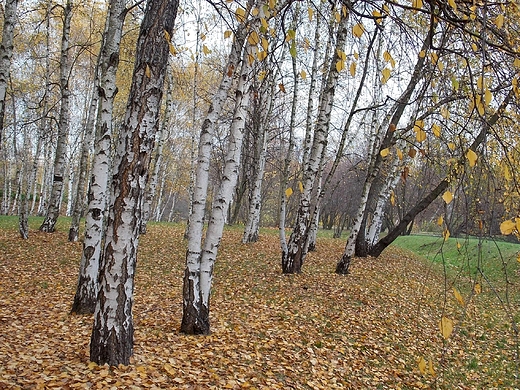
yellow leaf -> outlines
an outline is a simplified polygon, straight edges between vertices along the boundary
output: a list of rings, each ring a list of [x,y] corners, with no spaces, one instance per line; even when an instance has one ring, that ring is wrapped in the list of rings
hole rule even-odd
[[[339,23],[341,19],[341,14],[338,12],[336,12],[335,15],[335,19],[337,23]]]
[[[387,156],[388,156],[389,152],[389,148],[386,148],[380,151],[381,158],[382,156],[383,158]]]
[[[520,218],[518,217],[515,218],[516,228],[517,232],[520,232]]]
[[[393,191],[392,189],[390,196],[390,201],[392,206],[395,206],[396,201],[394,192]]]
[[[336,64],[336,68],[337,72],[341,72],[344,69],[345,65],[344,61],[342,60],[338,60]]]
[[[460,250],[462,246],[459,241],[458,243],[457,241],[457,249],[459,249]]]
[[[267,56],[267,52],[265,51],[260,51],[257,53],[257,57],[259,61],[263,61]]]
[[[260,39],[257,32],[256,31],[252,31],[250,35],[249,35],[247,40],[249,44],[253,46],[257,45],[260,41]]]
[[[435,123],[432,126],[432,130],[433,134],[437,137],[440,137],[441,135],[441,129],[439,125]]]
[[[449,239],[450,235],[450,233],[448,229],[446,229],[443,231],[443,235],[444,241],[447,241]]]
[[[386,68],[382,70],[382,73],[383,77],[381,81],[384,84],[389,80],[391,72],[390,69]]]
[[[474,286],[474,293],[478,295],[479,294],[483,291],[482,290],[480,283],[476,283]]]
[[[504,22],[504,16],[503,14],[499,14],[495,19],[495,24],[500,30],[503,26]]]
[[[452,333],[453,329],[453,322],[452,320],[448,318],[443,316],[439,324],[440,330],[442,335],[444,339],[448,339]]]
[[[421,374],[425,374],[426,370],[426,362],[422,356],[421,356],[418,362],[418,366],[421,373]]]
[[[383,57],[386,62],[389,62],[392,58],[391,54],[387,51],[386,50],[383,54]]]
[[[457,11],[457,6],[455,0],[448,0],[448,4],[452,7],[454,11]]]
[[[258,79],[261,81],[265,78],[266,74],[266,72],[264,71],[260,71],[258,74]]]
[[[273,10],[274,8],[275,10],[276,4],[276,0],[269,0],[269,8]]]
[[[304,190],[303,185],[301,181],[298,182],[300,193],[303,193]]]
[[[433,366],[433,361],[431,360],[429,360],[429,371],[430,375],[435,376],[436,374],[436,373]]]
[[[515,58],[514,62],[513,63],[514,66],[518,68],[520,68],[520,58]]]
[[[251,10],[251,14],[254,16],[258,16],[259,12],[259,9],[255,7]]]
[[[211,50],[205,45],[203,45],[202,50],[205,56],[206,55],[207,55],[211,53]]]
[[[440,60],[437,65],[439,70],[440,71],[442,72],[444,68],[444,65]]]
[[[520,252],[517,256],[517,262],[520,263]]]
[[[169,42],[171,41],[171,37],[168,31],[164,30],[164,35],[166,40]]]
[[[170,52],[174,57],[177,53],[177,51],[172,43],[170,41],[169,46],[169,50]]]
[[[97,363],[93,362],[89,362],[88,367],[88,369],[92,370],[93,369],[97,367],[98,367]]]
[[[241,23],[242,23],[245,21],[246,17],[246,11],[242,8],[240,7],[239,6],[235,12],[236,19]]]
[[[451,142],[449,143],[448,144],[448,148],[453,151],[457,148],[456,147],[455,143]]]
[[[268,29],[269,26],[267,21],[264,17],[260,18],[261,24],[264,29],[265,29],[264,31]]]
[[[485,105],[489,105],[491,102],[492,98],[492,94],[489,89],[486,89],[484,95],[484,101]]]
[[[349,70],[352,77],[354,77],[356,73],[356,70],[357,64],[358,63],[354,62],[352,63],[351,64]]]
[[[151,70],[148,64],[147,63],[145,70],[145,74],[149,79],[151,76]]]
[[[382,14],[378,10],[374,10],[372,13],[372,14],[376,21],[376,23],[381,23],[382,19]]]
[[[416,140],[420,143],[426,140],[427,136],[426,132],[422,131],[424,130],[420,130],[416,132]]]
[[[437,221],[438,226],[442,226],[444,221],[442,214],[441,217],[440,215]]]
[[[357,23],[352,29],[353,35],[358,38],[362,36],[364,32],[364,27],[361,23]]]
[[[466,154],[466,158],[468,159],[470,167],[471,167],[475,166],[478,158],[477,154],[471,149],[470,148]]]
[[[312,21],[314,13],[314,10],[313,9],[309,7],[308,10],[308,15],[309,21]]]
[[[397,155],[400,161],[401,160],[402,162],[403,158],[403,152],[399,149],[397,149]]]
[[[262,48],[265,50],[263,51],[268,51],[269,42],[268,41],[266,38],[262,37],[261,41],[262,43]]]
[[[230,30],[226,30],[224,33],[224,38],[227,39],[231,37],[232,33],[232,31]]]
[[[503,222],[502,222],[500,226],[500,228],[501,234],[506,235],[508,235],[512,233],[517,228],[516,223],[511,220],[507,220]]]
[[[446,119],[449,119],[450,115],[449,110],[446,106],[443,106],[440,111],[442,116]]]
[[[305,71],[306,70],[302,70],[300,73],[300,76],[303,78],[301,79],[306,79],[307,75]]]
[[[293,193],[293,191],[291,187],[290,187],[286,189],[285,192],[286,197],[290,197]]]
[[[426,55],[426,53],[423,49],[421,52],[420,50],[419,56],[420,58],[424,58]]]
[[[357,61],[359,58],[359,53],[356,51],[354,51],[354,57]]]
[[[175,370],[169,363],[165,363],[163,367],[164,369],[170,376],[175,377],[177,376],[177,372]]]
[[[341,60],[345,61],[346,59],[346,53],[343,51],[338,49],[337,51],[336,51],[339,58]]]
[[[412,6],[413,8],[417,8],[419,9],[423,7],[423,3],[422,0],[412,0]]]
[[[464,306],[464,300],[462,296],[458,290],[454,287],[453,288],[453,292],[456,299],[458,303],[462,306]]]
[[[453,194],[448,190],[443,194],[442,199],[446,202],[444,203],[449,204],[453,199]]]

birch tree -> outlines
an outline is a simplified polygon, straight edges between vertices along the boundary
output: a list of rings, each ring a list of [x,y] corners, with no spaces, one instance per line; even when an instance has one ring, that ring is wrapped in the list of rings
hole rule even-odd
[[[340,18],[337,29],[335,50],[330,63],[326,83],[320,98],[317,121],[314,133],[308,164],[304,172],[304,176],[302,182],[302,188],[296,222],[287,246],[287,252],[282,252],[282,273],[300,273],[306,255],[305,250],[310,219],[311,205],[311,196],[320,167],[324,149],[327,142],[331,113],[338,80],[340,71],[336,64],[342,60],[342,55],[348,31],[348,13],[345,7],[339,10]]]
[[[124,20],[127,12],[125,5],[127,0],[111,0],[107,16],[105,31],[99,58],[100,68],[99,86],[97,90],[99,105],[97,112],[96,134],[94,156],[88,196],[88,209],[85,224],[85,234],[76,292],[71,311],[79,314],[84,313],[94,313],[98,290],[97,286],[99,263],[102,251],[103,228],[108,191],[108,179],[111,162],[111,147],[113,106],[115,97],[117,93],[116,76],[119,60],[120,45]]]
[[[72,0],[68,0],[63,10],[63,27],[61,47],[60,66],[60,90],[61,94],[59,120],[58,125],[58,135],[56,143],[53,173],[52,188],[46,215],[44,221],[38,230],[50,233],[55,231],[55,226],[59,216],[63,189],[66,164],[67,143],[69,133],[70,115],[70,98],[69,79],[71,67],[71,63],[69,58],[70,36],[70,29],[72,14]]]
[[[0,149],[2,148],[3,132],[6,100],[8,83],[10,72],[12,53],[13,55],[13,48],[14,28],[16,21],[18,0],[6,0],[4,8],[4,21],[2,37],[2,41],[0,45]]]
[[[125,118],[120,130],[120,138],[117,145],[112,184],[112,195],[108,219],[105,249],[100,263],[99,292],[95,313],[90,348],[90,360],[99,364],[128,365],[133,352],[133,321],[132,316],[134,281],[138,244],[140,221],[142,217],[142,204],[155,137],[158,128],[163,87],[170,48],[170,42],[178,7],[178,0],[148,0],[137,43],[135,64]]]
[[[231,49],[219,88],[213,97],[208,113],[203,123],[199,143],[191,213],[189,217],[188,246],[183,284],[183,312],[181,331],[188,334],[206,334],[210,333],[209,310],[209,302],[214,263],[233,189],[236,184],[246,112],[249,97],[248,91],[251,65],[248,57],[250,53],[244,52],[245,61],[241,59],[249,28],[257,34],[255,28],[260,23],[259,18],[253,18],[250,14],[254,6],[261,5],[253,0],[247,3],[247,7],[241,11],[240,23],[235,32]],[[207,195],[212,142],[215,126],[232,84],[234,73],[240,68],[239,82],[235,92],[235,104],[234,115],[230,130],[230,137],[222,182],[212,210],[203,246],[203,226]]]

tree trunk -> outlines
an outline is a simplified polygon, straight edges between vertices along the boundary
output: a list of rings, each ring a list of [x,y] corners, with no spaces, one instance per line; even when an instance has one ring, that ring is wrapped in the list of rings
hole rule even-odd
[[[457,163],[450,170],[444,179],[440,181],[437,185],[431,192],[415,205],[387,235],[379,240],[371,249],[369,254],[374,257],[378,257],[383,251],[389,245],[406,230],[409,225],[420,212],[424,210],[442,193],[447,189],[449,184],[457,174],[457,170],[464,165],[466,157],[464,153]],[[481,130],[469,148],[475,152],[484,141],[489,131],[496,123],[499,119],[511,100],[516,95],[513,87],[506,96],[494,114],[488,120],[483,123]]]
[[[125,4],[127,0],[111,0],[107,17],[105,32],[101,50],[99,63],[101,68],[100,73],[99,86],[96,92],[98,94],[99,104],[97,118],[95,148],[88,198],[88,209],[85,222],[85,234],[76,292],[71,311],[80,314],[94,313],[98,291],[97,285],[99,265],[102,249],[103,229],[108,189],[108,179],[111,161],[112,111],[114,99],[117,93],[116,76],[119,60],[119,51],[123,25],[126,14]]]
[[[254,157],[255,163],[253,182],[251,192],[248,217],[243,236],[242,243],[250,243],[258,241],[262,200],[262,185],[265,169],[267,146],[267,136],[269,120],[272,111],[274,91],[274,83],[270,77],[264,79],[258,95],[259,97],[253,117],[253,128],[257,128],[254,136],[256,145]]]
[[[318,113],[318,117],[308,163],[302,182],[303,190],[301,194],[296,223],[288,243],[288,251],[282,254],[282,273],[287,274],[300,273],[303,262],[306,254],[305,249],[310,217],[310,210],[311,196],[316,178],[318,174],[324,149],[326,145],[327,141],[331,112],[339,74],[336,68],[336,64],[340,58],[338,53],[342,53],[348,32],[348,13],[341,12],[341,17],[338,28],[336,45],[333,57],[332,57],[325,87],[321,95]]]
[[[150,218],[151,206],[156,194],[159,175],[163,154],[163,149],[165,137],[169,132],[168,130],[170,118],[172,114],[174,107],[172,92],[172,82],[171,67],[169,67],[167,71],[166,80],[167,85],[166,90],[166,105],[162,121],[156,136],[156,147],[154,159],[152,166],[153,170],[146,193],[146,195],[143,206],[143,218],[140,229],[140,234],[145,234],[147,225]]]
[[[4,8],[4,19],[2,39],[0,46],[0,150],[2,147],[3,142],[4,122],[7,88],[10,72],[11,61],[13,49],[14,28],[16,21],[16,16],[18,0],[6,0]]]
[[[120,130],[120,137],[116,150],[115,167],[112,182],[112,196],[107,228],[105,249],[100,263],[99,294],[95,312],[90,348],[90,360],[100,365],[105,363],[115,366],[121,364],[128,365],[133,351],[133,322],[132,315],[134,280],[142,204],[155,137],[158,127],[163,87],[169,53],[169,39],[165,39],[165,34],[172,35],[178,4],[178,0],[149,0],[141,26],[136,51],[136,58],[125,118]]]
[[[204,123],[199,146],[199,154],[192,216],[190,216],[190,226],[183,294],[183,315],[181,327],[181,331],[188,334],[209,334],[210,330],[209,315],[209,302],[213,273],[213,267],[216,257],[229,205],[237,180],[245,122],[249,100],[249,82],[251,66],[246,52],[242,61],[240,76],[235,93],[235,107],[233,120],[231,125],[224,170],[220,187],[214,201],[203,247],[202,246],[202,225],[208,182],[209,160],[211,153],[211,139],[207,138],[209,130],[213,134],[213,120],[209,121],[207,117]],[[236,67],[244,41],[240,31],[235,39],[228,63],[227,70],[232,66]],[[220,109],[226,97],[220,93],[228,90],[228,78],[232,76],[232,72],[228,72],[224,77],[218,92],[213,101],[217,100]]]
[[[61,102],[58,129],[58,135],[55,153],[52,188],[46,215],[45,219],[39,229],[41,231],[51,233],[55,231],[55,226],[59,216],[63,189],[66,164],[67,144],[67,139],[69,134],[70,112],[70,100],[69,79],[71,67],[69,59],[70,29],[72,14],[72,0],[67,0],[64,10],[63,19],[63,28],[60,63],[60,82]]]
[[[76,242],[79,237],[79,230],[80,220],[86,207],[86,196],[88,180],[88,163],[90,151],[95,134],[95,119],[98,107],[99,95],[97,88],[99,87],[99,72],[101,55],[99,55],[95,70],[94,85],[86,121],[83,135],[79,168],[76,190],[76,194],[73,207],[70,230],[68,238],[70,242]]]

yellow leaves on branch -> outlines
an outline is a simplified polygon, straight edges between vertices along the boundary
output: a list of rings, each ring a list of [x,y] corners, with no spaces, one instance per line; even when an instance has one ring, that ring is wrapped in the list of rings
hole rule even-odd
[[[448,190],[443,194],[442,198],[445,202],[447,204],[451,203],[451,202],[453,199],[453,194]]]
[[[418,361],[418,367],[422,375],[424,375],[428,373],[433,376],[437,375],[436,374],[435,371],[433,367],[433,361],[429,359],[428,364],[425,359],[421,356]]]
[[[381,80],[382,84],[386,84],[389,79],[391,74],[391,70],[387,68],[384,68],[382,71],[382,76],[383,76]]]
[[[469,149],[466,154],[466,158],[468,159],[470,167],[474,167],[476,164],[478,157],[476,153],[471,149]]]
[[[422,120],[418,120],[416,121],[415,122],[414,127],[413,129],[416,134],[416,140],[420,143],[421,143],[426,140],[427,134],[426,136],[426,132],[422,129],[424,129],[424,121]]]
[[[518,237],[520,237],[520,217],[516,217],[514,221],[512,220],[507,220],[501,223],[500,228],[500,230],[503,235],[507,235],[514,234]]]
[[[382,149],[380,152],[381,157],[385,158],[386,157],[389,155],[389,148],[384,148],[386,149]]]
[[[291,187],[290,187],[286,189],[285,192],[286,197],[289,198],[293,193],[293,191]]]
[[[449,338],[453,331],[453,322],[452,320],[448,318],[443,316],[440,321],[439,323],[439,327],[442,335],[445,340]]]
[[[241,23],[245,22],[246,18],[246,13],[245,9],[244,9],[240,7],[239,6],[235,12],[235,16],[239,23]]]
[[[458,290],[454,287],[453,286],[453,290],[454,296],[458,303],[462,306],[464,306],[464,300],[462,296]]]
[[[359,23],[358,23],[352,27],[352,32],[355,37],[360,38],[363,34],[365,30],[363,24]]]

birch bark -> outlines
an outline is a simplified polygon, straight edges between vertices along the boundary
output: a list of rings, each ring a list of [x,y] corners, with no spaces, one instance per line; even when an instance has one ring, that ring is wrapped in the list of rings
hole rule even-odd
[[[58,127],[58,135],[55,154],[52,187],[45,219],[39,229],[41,231],[50,233],[55,231],[55,226],[59,216],[63,189],[66,164],[67,145],[67,141],[69,133],[70,115],[70,99],[69,80],[71,65],[69,58],[70,32],[72,13],[72,0],[67,0],[63,13],[63,27],[60,62],[60,82],[61,102]]]
[[[7,86],[10,73],[11,60],[13,51],[13,46],[14,28],[16,21],[16,16],[18,0],[6,0],[4,7],[4,21],[2,37],[2,41],[0,45],[0,150],[2,145],[6,99]]]
[[[97,284],[99,265],[102,249],[103,228],[108,190],[108,179],[111,160],[112,113],[114,99],[117,93],[116,76],[119,60],[119,51],[123,25],[126,14],[125,4],[127,0],[110,0],[103,43],[100,54],[100,80],[97,92],[99,101],[99,105],[97,113],[96,135],[94,156],[88,196],[88,209],[85,222],[85,234],[76,292],[71,311],[80,314],[94,313],[98,291]]]
[[[169,54],[169,41],[165,35],[171,36],[176,16],[178,4],[178,0],[148,0],[137,43],[136,58],[125,118],[120,130],[120,138],[116,149],[115,168],[112,180],[112,193],[107,228],[105,249],[101,260],[99,277],[100,285],[94,318],[90,349],[90,359],[98,364],[127,365],[133,352],[133,322],[132,315],[134,280],[142,204],[155,137],[158,126],[163,86]]]
[[[203,305],[201,289],[201,264],[203,228],[208,186],[209,169],[212,149],[212,141],[215,129],[215,124],[219,116],[233,82],[233,77],[239,64],[246,36],[245,25],[241,24],[235,34],[229,57],[218,89],[213,98],[205,119],[203,123],[199,140],[198,153],[193,190],[192,207],[188,223],[188,247],[186,255],[186,265],[183,283],[183,315],[181,327],[182,332],[190,334],[207,334],[209,330],[209,307]],[[253,5],[253,1],[248,1],[248,13]]]
[[[302,180],[303,190],[301,194],[296,223],[288,243],[288,249],[286,253],[282,252],[282,272],[286,274],[300,273],[306,253],[305,249],[310,218],[311,195],[319,170],[323,153],[327,140],[330,121],[330,116],[339,75],[336,64],[339,59],[339,53],[343,52],[348,31],[347,27],[348,23],[348,13],[341,11],[341,18],[338,27],[336,45],[330,66],[326,83],[320,99],[317,123],[315,128],[311,151],[310,150],[309,161]]]

